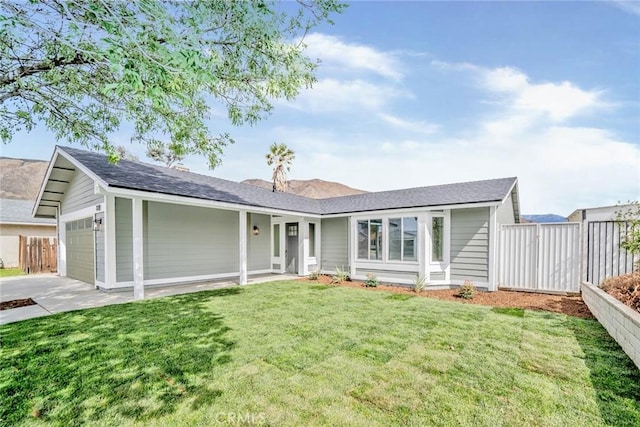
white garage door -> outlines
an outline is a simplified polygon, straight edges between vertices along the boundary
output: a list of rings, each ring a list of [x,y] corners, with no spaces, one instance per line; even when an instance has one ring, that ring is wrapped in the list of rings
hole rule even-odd
[[[93,218],[89,217],[66,223],[66,260],[67,276],[87,283],[94,284],[95,279],[94,264],[95,257],[94,252],[94,241]]]

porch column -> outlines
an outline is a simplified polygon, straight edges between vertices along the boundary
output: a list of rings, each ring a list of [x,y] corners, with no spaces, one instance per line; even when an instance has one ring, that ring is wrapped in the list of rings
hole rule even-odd
[[[488,254],[489,258],[488,265],[488,291],[497,291],[498,287],[497,285],[498,251],[498,241],[499,237],[498,233],[497,212],[497,206],[490,206],[489,225],[489,237],[488,248],[489,252]]]
[[[419,269],[418,274],[421,278],[425,278],[428,282],[431,279],[427,275],[429,271],[430,261],[429,250],[430,240],[430,236],[427,229],[428,225],[428,213],[422,213],[418,214],[417,233],[418,244],[417,247],[418,253],[417,253],[419,264]]]
[[[58,243],[57,253],[58,257],[58,262],[57,267],[59,276],[63,277],[67,277],[66,268],[66,223],[63,223],[60,219],[61,211],[58,205],[57,212],[57,221]]]
[[[309,248],[309,220],[305,218],[302,218],[299,224],[299,238],[301,242],[301,245],[299,245],[300,250],[299,263],[299,275],[304,276],[309,274],[308,268],[309,256],[310,251]]]
[[[239,213],[239,285],[243,285],[247,284],[247,210],[240,210]]]
[[[356,271],[356,267],[355,263],[357,258],[357,221],[353,217],[349,217],[348,222],[349,231],[348,236],[348,254],[349,270],[349,274],[352,279],[355,277]]]
[[[105,224],[103,224],[105,236],[105,275],[104,279],[105,283],[105,288],[111,288],[115,287],[116,281],[116,249],[115,214],[115,196],[106,194],[105,199],[105,213],[104,218]]]
[[[132,212],[133,246],[133,267],[134,289],[134,300],[144,299],[144,264],[143,249],[144,245],[143,232],[143,200],[135,197],[132,201]]]

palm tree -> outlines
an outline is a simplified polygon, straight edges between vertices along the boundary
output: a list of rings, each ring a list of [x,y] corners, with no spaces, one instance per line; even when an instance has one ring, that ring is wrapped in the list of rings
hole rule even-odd
[[[272,175],[273,187],[272,191],[279,191],[283,192],[286,191],[286,172],[290,171],[291,164],[295,157],[295,153],[284,144],[273,143],[269,148],[269,152],[266,156],[268,166],[274,166],[273,177]]]

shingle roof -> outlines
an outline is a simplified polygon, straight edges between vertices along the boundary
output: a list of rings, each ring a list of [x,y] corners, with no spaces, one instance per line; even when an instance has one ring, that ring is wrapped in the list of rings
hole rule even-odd
[[[399,208],[407,208],[431,206],[438,206],[489,202],[497,202],[504,199],[512,187],[517,178],[506,178],[450,184],[368,193],[321,200],[324,213],[346,213]]]
[[[109,162],[106,155],[69,147],[59,147],[60,150],[72,157],[90,170],[107,184],[113,187],[158,193],[281,210],[315,214],[334,214],[400,208],[435,206],[499,201],[505,198],[517,178],[508,178],[368,193],[356,195],[317,200],[291,194],[275,192],[255,186],[226,180],[209,176],[138,162],[120,160],[116,166]]]
[[[56,219],[50,219],[36,218],[32,217],[32,210],[35,202],[31,200],[26,200],[4,199],[4,198],[0,200],[0,223],[7,224],[7,223],[20,224],[29,224],[56,225]]]

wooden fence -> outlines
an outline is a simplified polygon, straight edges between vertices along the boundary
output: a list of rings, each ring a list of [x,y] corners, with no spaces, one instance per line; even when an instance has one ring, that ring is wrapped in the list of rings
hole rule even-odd
[[[41,237],[19,236],[19,266],[26,274],[48,272],[57,272],[57,239],[54,237]]]

